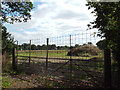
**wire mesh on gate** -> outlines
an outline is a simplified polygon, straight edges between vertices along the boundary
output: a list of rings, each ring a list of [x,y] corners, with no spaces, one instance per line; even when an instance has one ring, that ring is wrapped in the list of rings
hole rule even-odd
[[[85,33],[87,32],[78,34],[62,36],[57,37],[53,37],[46,39],[31,39],[30,41],[24,42],[20,41],[23,43],[21,45],[17,45],[19,46],[18,51],[18,60],[20,61],[25,60],[23,61],[29,62],[33,64],[34,65],[34,69],[39,63],[39,66],[41,70],[38,70],[37,73],[40,71],[45,75],[47,69],[47,73],[49,77],[49,84],[46,85],[50,86],[52,82],[53,83],[57,83],[52,86],[57,87],[95,87],[97,86],[102,87],[103,81],[103,71],[104,73],[103,65],[104,67],[103,58],[103,51],[98,48],[96,44],[100,39],[98,38],[100,37],[92,37],[94,36],[90,34],[92,33]]]

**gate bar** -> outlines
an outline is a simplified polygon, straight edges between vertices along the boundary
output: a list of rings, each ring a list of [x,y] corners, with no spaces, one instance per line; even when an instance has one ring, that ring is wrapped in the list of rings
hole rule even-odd
[[[29,55],[29,64],[30,66],[31,54],[31,41],[30,39],[30,44]]]
[[[71,86],[72,82],[72,60],[71,49],[72,49],[71,46],[71,34],[70,36],[70,88],[72,85]]]
[[[104,48],[104,76],[105,88],[110,88],[112,86],[111,83],[111,58],[110,49],[106,48],[105,50]]]
[[[48,48],[49,42],[49,38],[47,38],[47,42],[46,55],[46,72],[48,69]]]

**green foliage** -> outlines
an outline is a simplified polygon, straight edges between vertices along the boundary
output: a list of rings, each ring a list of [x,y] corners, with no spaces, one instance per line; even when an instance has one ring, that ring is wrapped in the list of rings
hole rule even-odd
[[[1,6],[1,12],[2,20],[1,18],[2,23],[6,23],[5,22],[12,24],[15,22],[23,22],[21,21],[27,22],[27,20],[31,19],[30,11],[33,9],[33,5],[32,2],[2,2],[1,4],[2,8]]]
[[[12,24],[15,22],[20,22],[24,21],[22,22],[27,22],[27,20],[31,19],[30,11],[33,9],[33,5],[32,2],[3,2],[0,4],[1,8],[0,6],[1,12],[1,16],[2,16],[0,24],[2,28],[2,53],[3,55],[5,51],[9,54],[11,54],[14,42],[13,41],[14,39],[12,38],[10,33],[6,31],[8,30],[7,29],[4,25],[3,27],[3,23],[7,23],[5,22]]]
[[[88,9],[93,8],[95,9],[91,12],[95,14],[95,16],[97,16],[96,20],[92,21],[94,22],[89,22],[92,24],[87,25],[91,28],[89,29],[94,28],[98,28],[99,32],[99,33],[98,35],[102,37],[105,37],[110,40],[112,39],[113,41],[113,39],[115,36],[113,35],[118,35],[116,34],[119,33],[119,26],[120,28],[119,22],[120,16],[119,18],[120,14],[119,12],[120,8],[120,2],[90,2],[87,4],[88,8]],[[91,25],[94,24],[93,26]],[[114,36],[113,38],[112,36],[113,36]]]
[[[67,46],[57,46],[54,44],[50,45],[48,45],[48,50],[57,50],[55,49],[62,50],[66,50],[70,48]],[[31,46],[31,50],[46,50],[47,49],[47,45],[43,44],[44,45],[38,45],[32,44]],[[19,50],[22,50],[20,49],[25,50],[29,50],[30,48],[30,44],[24,43],[21,45],[19,45]]]
[[[70,48],[67,46],[57,46],[57,50],[68,50]]]
[[[56,46],[56,44],[51,44],[53,45],[48,45],[48,50],[57,50],[55,49],[60,50],[69,50],[70,48],[69,46]],[[44,45],[38,45],[32,44],[31,46],[31,50],[46,50],[47,49],[47,45],[43,44]],[[19,50],[22,50],[20,49],[25,50],[29,50],[30,48],[30,44],[24,43],[21,45],[19,45]],[[74,45],[76,46],[71,46],[71,48],[76,48],[77,47],[82,46],[78,44]],[[90,41],[89,44],[92,44]]]
[[[4,55],[2,55],[2,69],[4,69],[8,64],[11,60],[10,55],[9,57],[8,53],[4,53]]]
[[[119,49],[120,43],[120,38],[119,40],[120,36],[120,11],[119,13],[120,7],[120,1],[118,2],[88,2],[88,4],[86,4],[88,7],[88,9],[94,8],[94,10],[90,13],[94,13],[95,15],[96,17],[97,15],[96,19],[92,22],[89,23],[91,24],[88,24],[89,29],[93,28],[97,28],[99,32],[97,35],[101,37],[105,37],[106,41],[106,43],[107,47],[111,48],[112,52],[114,53],[113,55],[115,58],[115,60],[120,61],[120,52],[119,54],[120,48]]]
[[[105,40],[100,40],[100,41],[96,43],[98,44],[96,44],[99,49],[104,50],[106,46],[106,40],[104,39]]]
[[[13,81],[12,78],[4,77],[2,77],[2,88],[9,88],[11,85]]]
[[[11,36],[11,35],[8,31],[7,33],[7,29],[4,25],[2,28],[2,54],[6,53],[5,52],[5,51],[9,54],[13,53],[12,52],[12,49],[14,44],[13,40],[14,40]]]

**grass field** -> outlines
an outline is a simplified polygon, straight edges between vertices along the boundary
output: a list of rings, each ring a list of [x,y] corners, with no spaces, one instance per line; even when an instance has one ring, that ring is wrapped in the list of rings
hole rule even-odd
[[[31,50],[30,52],[32,53],[30,53],[29,52],[29,50],[24,50],[22,51],[18,51],[18,56],[29,56],[29,55],[30,54],[31,58],[32,57],[46,57],[47,52],[45,51],[47,50]],[[62,58],[69,59],[70,57],[71,56],[67,56],[67,54],[69,50],[48,50],[48,58]],[[82,57],[84,56],[72,56],[72,59],[90,59],[96,57],[102,57],[102,53],[97,54],[99,55],[84,57],[86,56]],[[89,53],[83,53],[87,55]]]

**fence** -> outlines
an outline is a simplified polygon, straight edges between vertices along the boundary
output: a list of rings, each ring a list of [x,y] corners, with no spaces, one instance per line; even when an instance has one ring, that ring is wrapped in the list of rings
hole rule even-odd
[[[54,86],[57,87],[59,86],[62,87],[103,87],[104,85],[106,83],[108,84],[109,82],[105,82],[104,84],[104,58],[103,51],[98,48],[96,44],[99,40],[99,38],[98,37],[94,37],[89,33],[80,33],[82,34],[78,34],[56,37],[48,38],[44,40],[42,39],[36,39],[30,40],[26,42],[21,41],[17,42],[17,52],[16,50],[17,58],[17,64],[20,65],[24,63],[29,63],[29,67],[33,67],[32,68],[31,70],[33,74],[33,72],[39,75],[41,72],[41,75],[45,76],[50,79],[45,81],[49,82],[49,85],[45,83],[48,86],[50,86],[50,83],[56,82],[58,84]],[[109,77],[105,80],[108,81]],[[107,71],[110,73],[107,68],[106,71]],[[19,44],[20,42],[21,44],[21,45]],[[33,69],[34,67],[34,70],[32,70]]]

